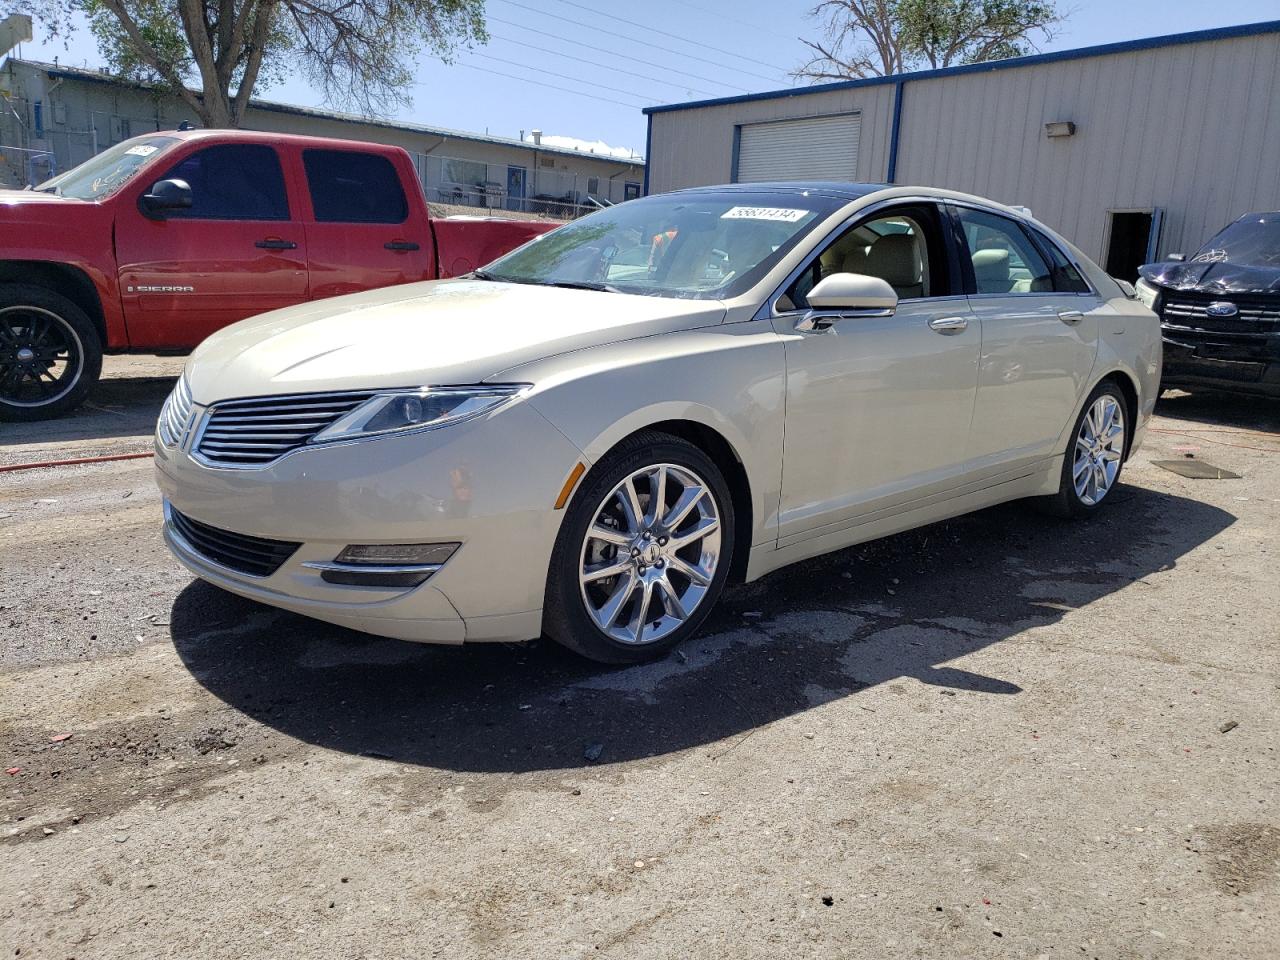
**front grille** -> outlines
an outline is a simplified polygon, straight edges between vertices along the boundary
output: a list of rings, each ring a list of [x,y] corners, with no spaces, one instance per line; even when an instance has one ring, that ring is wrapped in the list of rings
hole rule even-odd
[[[218,403],[211,408],[200,434],[197,451],[205,462],[216,466],[239,467],[264,466],[306,443],[319,432],[373,396],[373,392],[352,392],[252,398]]]
[[[1162,307],[1162,317],[1168,323],[1179,326],[1224,333],[1265,334],[1280,332],[1280,297],[1238,296],[1226,294],[1172,292],[1166,294]],[[1239,312],[1234,316],[1225,318],[1213,317],[1208,314],[1208,305],[1220,302],[1233,303]]]
[[[175,387],[162,408],[158,426],[161,439],[164,444],[171,447],[180,444],[187,428],[193,405],[192,397],[185,374],[179,378]]]
[[[264,577],[271,575],[300,547],[301,543],[254,537],[227,531],[198,522],[170,508],[169,517],[174,529],[203,557],[220,565],[251,576]]]

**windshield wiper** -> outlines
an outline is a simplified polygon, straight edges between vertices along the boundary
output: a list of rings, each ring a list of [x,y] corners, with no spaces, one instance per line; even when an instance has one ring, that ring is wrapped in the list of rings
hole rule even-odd
[[[561,288],[589,290],[600,292],[618,293],[622,292],[619,288],[602,282],[586,281],[541,281],[543,285]]]

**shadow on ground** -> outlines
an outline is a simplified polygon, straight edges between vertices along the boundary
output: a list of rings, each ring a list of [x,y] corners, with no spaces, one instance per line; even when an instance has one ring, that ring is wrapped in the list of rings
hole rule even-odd
[[[603,744],[600,763],[631,760],[713,743],[725,751],[757,727],[902,676],[943,687],[1015,696],[1021,689],[1006,679],[969,673],[948,663],[1029,628],[1047,623],[1167,567],[1233,523],[1232,515],[1198,501],[1120,486],[1107,510],[1086,524],[1062,524],[1012,504],[809,561],[729,592],[701,635],[664,661],[642,667],[611,669],[585,662],[545,641],[536,644],[439,648],[368,637],[258,605],[196,581],[177,597],[170,624],[176,648],[193,675],[212,693],[254,719],[304,741],[340,751],[459,771],[518,772],[583,767],[586,745]]]
[[[1162,394],[1156,406],[1156,414],[1175,420],[1190,421],[1212,427],[1261,430],[1272,433],[1280,433],[1280,399],[1207,391],[1187,392],[1173,389]]]
[[[89,441],[100,442],[126,437],[150,437],[164,401],[173,388],[175,377],[115,377],[102,380],[95,385],[85,403],[67,415],[56,419],[26,423],[9,423],[4,425],[3,445],[59,443],[73,441]]]

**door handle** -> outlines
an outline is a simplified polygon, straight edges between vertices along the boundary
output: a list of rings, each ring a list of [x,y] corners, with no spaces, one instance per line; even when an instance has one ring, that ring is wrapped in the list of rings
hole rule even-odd
[[[939,333],[949,335],[958,333],[967,329],[968,323],[968,319],[964,317],[955,316],[951,317],[934,318],[929,321],[930,328]]]
[[[1058,316],[1064,323],[1073,324],[1077,323],[1084,318],[1085,314],[1081,311],[1075,310],[1068,310],[1059,312]]]
[[[399,251],[415,251],[421,248],[418,243],[409,241],[396,240],[384,243],[384,248],[388,250]]]
[[[295,249],[299,245],[295,242],[276,238],[268,238],[254,242],[257,248],[276,250]]]

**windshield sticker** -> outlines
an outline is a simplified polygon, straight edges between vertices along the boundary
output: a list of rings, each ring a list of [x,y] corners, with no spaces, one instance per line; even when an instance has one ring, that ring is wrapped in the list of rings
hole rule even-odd
[[[735,206],[722,215],[721,219],[744,219],[772,221],[793,223],[798,222],[810,212],[803,209],[759,207]]]
[[[155,145],[136,145],[124,151],[128,155],[134,155],[143,157],[147,157],[159,150]]]

